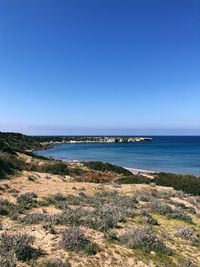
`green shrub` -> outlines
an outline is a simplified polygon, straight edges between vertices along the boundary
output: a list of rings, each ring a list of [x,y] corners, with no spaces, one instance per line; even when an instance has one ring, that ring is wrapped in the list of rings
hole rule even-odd
[[[160,173],[155,176],[154,181],[157,185],[172,187],[177,190],[182,190],[183,192],[195,195],[200,195],[200,178],[194,176],[188,175],[184,175],[168,173]]]
[[[83,165],[93,170],[102,171],[110,171],[114,172],[118,174],[122,174],[126,176],[132,175],[132,173],[128,170],[122,167],[108,163],[106,163],[98,161],[92,161],[90,162],[83,162]]]
[[[6,178],[10,175],[12,175],[16,173],[18,171],[22,170],[26,164],[16,156],[15,155],[11,155],[6,153],[1,153],[0,151],[0,179]]]
[[[34,137],[28,136],[18,133],[0,132],[0,150],[5,152],[6,149],[6,152],[14,151],[22,151],[30,149],[38,149],[42,148],[42,146],[38,140]]]
[[[59,175],[68,175],[69,173],[69,168],[68,168],[67,164],[61,162],[57,162],[57,163],[45,165],[44,168],[44,172],[46,172]]]
[[[195,195],[200,195],[200,178],[198,177],[193,176],[189,175],[182,175],[178,174],[166,173],[160,172],[162,173],[157,173],[153,179],[151,179],[141,175],[130,175],[129,177],[125,177],[117,179],[116,182],[120,184],[143,184],[141,183],[147,184],[154,183],[157,185],[165,186],[169,187],[173,187],[174,189],[183,191],[183,192]]]
[[[57,175],[66,176],[64,175],[69,175],[69,169],[67,163],[55,161],[50,161],[52,162],[47,164],[41,165],[34,164],[30,165],[30,170],[35,171],[46,173],[49,173]]]
[[[146,184],[149,184],[153,182],[153,180],[149,178],[142,175],[132,175],[134,174],[130,175],[129,177],[123,177],[116,180],[117,183],[120,184],[144,184],[142,183]]]

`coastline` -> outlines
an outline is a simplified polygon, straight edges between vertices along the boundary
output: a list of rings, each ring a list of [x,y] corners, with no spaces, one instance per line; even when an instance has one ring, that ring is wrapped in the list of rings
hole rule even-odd
[[[121,166],[122,167],[128,170],[134,174],[142,173],[143,174],[153,174],[158,172],[156,171],[152,171],[148,170],[144,169],[146,170],[142,169],[132,168]]]
[[[170,173],[157,173],[141,168],[119,167],[127,164],[112,165],[105,162],[112,158],[112,154],[103,161],[90,162],[86,161],[61,159],[56,161],[56,157],[48,160],[47,156],[38,157],[32,153],[26,153],[25,148],[40,147],[37,143],[33,144],[20,138],[13,147],[10,140],[10,150],[1,152],[0,163],[2,172],[0,174],[1,214],[2,237],[6,236],[5,245],[11,245],[6,240],[20,240],[20,245],[24,245],[24,237],[34,241],[28,249],[28,253],[31,248],[39,250],[43,253],[25,264],[20,259],[16,259],[16,266],[43,266],[44,261],[49,265],[50,259],[58,257],[68,260],[73,267],[81,265],[88,266],[91,262],[91,255],[81,250],[72,252],[70,246],[64,249],[58,245],[66,231],[70,231],[69,241],[74,230],[86,229],[83,236],[88,243],[93,245],[96,250],[92,258],[95,266],[102,266],[105,262],[105,258],[109,255],[114,255],[112,263],[109,256],[108,265],[116,266],[116,257],[122,267],[122,262],[128,262],[131,256],[130,266],[138,265],[137,259],[133,258],[132,248],[127,248],[127,258],[123,258],[126,247],[124,243],[119,243],[116,239],[111,242],[109,233],[118,233],[112,237],[121,237],[121,233],[133,228],[140,232],[150,228],[155,234],[156,243],[158,234],[162,244],[166,244],[176,252],[170,256],[170,266],[174,265],[171,261],[177,262],[184,257],[187,249],[187,255],[193,250],[192,256],[198,265],[199,246],[195,247],[190,243],[181,244],[174,233],[180,224],[181,230],[183,223],[192,229],[198,238],[200,220],[199,213],[200,179],[187,175],[183,176]],[[3,255],[9,264],[12,251],[8,250]],[[139,258],[140,266],[145,266],[145,262],[149,262],[149,256],[142,261],[140,253]],[[162,266],[164,261],[156,256],[155,266]],[[18,235],[23,227],[25,235]],[[138,249],[133,255],[138,255]],[[79,256],[84,254],[84,263],[83,258]],[[122,154],[118,154],[122,160]],[[71,159],[75,158],[73,153]],[[78,232],[75,231],[75,238]],[[131,232],[127,232],[128,237]],[[148,235],[144,238],[148,240]],[[146,257],[146,251],[143,257]]]
[[[199,146],[199,139],[195,138],[194,140],[189,137],[172,137],[156,137],[152,143],[145,144],[143,143],[135,145],[130,144],[130,151],[128,144],[122,144],[118,146],[118,144],[109,146],[103,145],[95,145],[91,144],[92,149],[90,154],[89,145],[84,146],[77,144],[77,147],[69,144],[63,147],[66,152],[61,152],[62,148],[58,148],[63,144],[53,144],[55,148],[46,152],[41,152],[35,151],[35,153],[39,153],[39,155],[48,156],[53,156],[53,158],[62,159],[71,161],[75,160],[84,161],[101,161],[108,162],[130,169],[134,173],[142,172],[146,173],[159,172],[165,172],[186,175],[200,176],[200,166],[198,161],[197,163],[197,157],[199,154],[197,150]],[[169,149],[165,150],[166,146]],[[85,147],[88,149],[85,151]]]
[[[148,142],[153,140],[153,138],[149,137],[135,137],[137,136],[128,137],[114,136],[116,137],[108,136],[98,136],[94,137],[86,136],[73,136],[71,137],[68,136],[64,137],[53,137],[53,140],[48,137],[41,137],[39,141],[41,145],[44,150],[51,148],[55,145],[64,144],[72,144],[95,143],[131,143],[144,142]]]

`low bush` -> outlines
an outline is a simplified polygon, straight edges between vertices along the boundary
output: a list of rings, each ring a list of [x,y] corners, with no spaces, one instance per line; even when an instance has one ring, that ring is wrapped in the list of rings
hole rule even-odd
[[[83,175],[75,177],[75,180],[78,182],[84,182],[101,183],[108,183],[112,182],[115,177],[114,175],[106,172],[94,171],[88,171],[83,174]]]
[[[27,163],[25,163],[17,157],[17,156],[6,153],[4,153],[0,152],[0,179],[2,179],[6,178],[11,175],[16,174],[16,172],[21,170],[25,168],[26,164]]]
[[[190,241],[193,244],[197,244],[199,240],[199,236],[196,234],[194,229],[189,227],[180,227],[176,229],[176,235],[183,239]]]
[[[142,220],[147,223],[151,225],[153,225],[158,226],[159,224],[157,220],[150,215],[152,214],[150,214],[144,210],[144,211],[141,212]]]
[[[83,165],[93,170],[102,171],[110,171],[114,172],[118,174],[122,174],[126,176],[132,175],[132,173],[128,170],[122,167],[108,163],[106,163],[98,161],[92,161],[90,162],[83,162]]]
[[[145,202],[149,202],[153,201],[155,197],[153,196],[148,192],[149,193],[144,194],[146,193],[139,193],[136,195],[135,196],[136,200],[139,201]]]
[[[196,195],[200,195],[200,178],[195,176],[187,175],[183,175],[170,173],[166,173],[160,172],[162,173],[156,173],[154,178],[150,179],[144,176],[140,175],[131,175],[128,177],[119,178],[116,182],[120,184],[147,184],[154,183],[161,186],[173,187],[174,189],[183,191],[185,193]]]
[[[188,223],[193,224],[192,218],[186,213],[181,209],[179,208],[174,209],[170,214],[169,212],[167,215],[168,218],[182,220]]]
[[[33,267],[71,267],[71,265],[68,261],[64,261],[58,258],[54,258],[56,259],[47,259],[42,261],[42,262],[34,264]]]
[[[155,233],[149,228],[142,228],[136,227],[134,228],[133,228],[124,233],[120,238],[121,242],[127,245],[128,247],[133,248],[138,248],[143,250],[147,252],[154,251],[163,253],[169,255],[173,254],[172,253],[171,249],[168,248],[163,241],[159,239]]]
[[[59,217],[58,222],[59,224],[70,225],[74,226],[75,225],[79,225],[83,224],[84,217],[89,213],[81,207],[77,207],[79,208],[73,209],[69,208],[65,210],[64,209],[62,213]]]
[[[5,267],[16,267],[17,265],[17,260],[14,253],[11,251],[7,252],[9,251],[1,250],[0,253],[0,264],[1,264],[0,266]]]
[[[27,261],[31,259],[33,259],[41,255],[41,251],[38,250],[32,247],[35,238],[26,234],[10,234],[6,232],[0,236],[0,255],[4,258],[9,260],[9,259],[11,255],[13,259],[16,256],[17,259],[23,261]],[[5,266],[9,266],[8,264]]]
[[[170,208],[172,207],[168,205],[159,201],[155,200],[147,204],[147,207],[149,207],[151,211],[157,212],[161,214],[162,215],[167,215],[173,212],[172,208]]]
[[[15,204],[10,202],[7,200],[1,199],[0,202],[0,215],[4,216],[8,216],[12,219],[16,219],[19,211],[19,209]]]
[[[8,215],[14,210],[15,206],[15,205],[7,200],[1,199],[0,202],[0,215],[4,216]]]
[[[100,191],[102,192],[97,192],[91,199],[91,204],[92,202],[94,207],[98,207],[98,205],[103,205],[101,204],[110,203],[111,205],[111,202],[117,206],[122,207],[128,209],[130,208],[131,209],[135,208],[135,204],[138,203],[138,202],[134,196],[127,196],[121,195],[116,191]]]
[[[69,167],[69,175],[73,177],[82,176],[87,173],[87,171],[75,165],[74,167],[72,166]]]
[[[20,221],[21,222],[27,224],[38,224],[42,222],[48,222],[50,219],[50,215],[45,213],[30,213],[32,214],[28,214],[24,216],[19,219]]]
[[[187,207],[186,206],[186,210],[190,213],[193,214],[197,214],[197,212],[195,208],[191,206]]]
[[[17,197],[17,202],[19,206],[23,209],[29,209],[37,206],[37,194],[36,194],[33,192],[28,192],[23,194],[22,194]]]
[[[171,219],[177,219],[182,220],[184,221],[192,224],[193,222],[191,217],[180,208],[178,208],[172,209],[169,205],[156,201],[152,201],[154,202],[148,203],[147,207],[150,207],[151,211],[160,213],[162,215],[166,216]]]
[[[48,231],[52,234],[54,234],[56,233],[55,226],[60,223],[60,216],[58,215],[50,215],[46,213],[34,213],[26,215],[24,217],[20,218],[20,222],[24,223],[25,224],[38,224],[42,223],[44,229]]]
[[[117,179],[116,182],[116,183],[121,184],[149,184],[153,182],[153,179],[151,179],[142,175],[135,175],[131,174],[131,175],[128,176],[130,177],[125,177]]]
[[[197,177],[189,175],[184,175],[168,173],[159,173],[155,176],[154,181],[157,185],[167,186],[172,187],[177,190],[182,190],[183,192],[195,195],[200,195],[200,181],[199,177]]]
[[[112,202],[113,203],[107,203],[103,205],[98,207],[95,211],[90,212],[86,217],[84,221],[87,226],[91,228],[96,229],[105,233],[107,232],[112,228],[113,228],[117,227],[119,222],[124,222],[128,219],[126,218],[135,215],[129,211],[131,210],[127,210],[118,206]]]
[[[32,171],[36,171],[45,173],[49,173],[57,175],[66,176],[64,175],[69,175],[69,169],[67,163],[59,161],[51,161],[47,164],[40,165],[36,164],[30,164],[29,169]]]
[[[62,234],[61,242],[60,243],[61,247],[67,250],[76,251],[76,252],[81,251],[83,251],[89,254],[91,254],[93,255],[97,253],[97,249],[85,236],[85,231],[82,229],[78,227],[73,226],[68,229],[65,230]]]
[[[56,193],[56,194],[49,197],[44,198],[39,204],[42,206],[44,206],[55,205],[57,208],[62,209],[67,208],[68,203],[67,202],[67,196],[64,196],[64,195],[60,193]]]
[[[28,151],[23,151],[23,154],[25,154],[32,157],[36,159],[48,161],[52,160],[50,158],[35,154],[35,153]]]
[[[60,193],[56,193],[54,196],[54,200],[57,201],[66,201],[67,199],[65,195],[64,197],[64,195]]]
[[[42,171],[45,172],[54,174],[64,176],[69,174],[69,169],[67,164],[63,162],[56,162],[56,163],[44,165]]]
[[[184,261],[181,265],[180,267],[199,267],[197,265],[192,263],[189,259],[188,259],[184,260]]]
[[[48,232],[52,234],[56,234],[56,231],[55,226],[58,224],[59,220],[59,216],[53,215],[52,215],[48,217],[48,220],[44,221],[43,224],[43,228],[48,231]]]
[[[50,197],[45,199],[45,200],[48,204],[49,205],[55,205],[57,208],[62,209],[67,209],[68,207],[68,205],[80,205],[83,201],[84,203],[84,199],[80,196],[71,195],[67,195],[65,196],[59,193],[56,194]]]

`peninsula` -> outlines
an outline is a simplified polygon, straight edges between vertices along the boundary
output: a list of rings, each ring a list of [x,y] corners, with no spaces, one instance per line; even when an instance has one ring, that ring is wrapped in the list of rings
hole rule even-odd
[[[43,147],[45,149],[49,148],[56,144],[62,144],[66,143],[67,144],[72,143],[70,144],[83,143],[128,143],[141,142],[152,141],[153,139],[149,137],[133,137],[109,136],[65,136],[63,137],[59,136],[55,137],[53,136],[49,136],[45,137],[43,136],[41,137],[37,137],[37,139]]]

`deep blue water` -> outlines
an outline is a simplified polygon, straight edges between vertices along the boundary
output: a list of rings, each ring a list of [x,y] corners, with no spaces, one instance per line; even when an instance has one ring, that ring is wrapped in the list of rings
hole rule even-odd
[[[66,144],[56,145],[48,150],[38,151],[37,154],[49,157],[66,160],[102,161],[117,164],[125,167],[156,171],[164,171],[189,174],[200,176],[200,136],[154,136],[152,142],[128,143],[111,143],[103,144],[99,143],[85,144]]]

